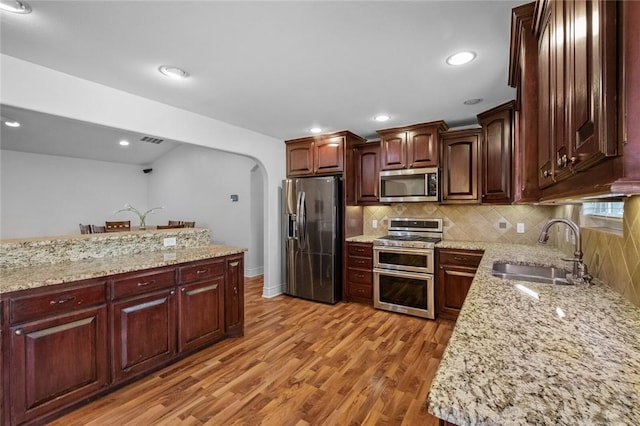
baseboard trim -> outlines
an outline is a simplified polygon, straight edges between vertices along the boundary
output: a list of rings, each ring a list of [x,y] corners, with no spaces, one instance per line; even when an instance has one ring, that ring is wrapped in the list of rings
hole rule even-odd
[[[253,277],[261,275],[265,274],[264,273],[264,267],[260,266],[255,268],[245,269],[244,275],[248,277]]]
[[[283,290],[284,286],[281,284],[271,287],[269,287],[263,286],[263,292],[262,297],[265,298],[272,298],[280,295],[284,293]]]

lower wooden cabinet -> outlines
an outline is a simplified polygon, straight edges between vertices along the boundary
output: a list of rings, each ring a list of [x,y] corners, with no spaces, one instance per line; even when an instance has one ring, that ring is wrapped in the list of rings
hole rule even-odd
[[[244,328],[244,274],[243,255],[238,256],[231,256],[226,259],[225,298],[225,323],[227,336],[233,337],[242,336]]]
[[[106,393],[115,387],[133,380],[227,336],[243,335],[244,317],[243,253],[170,267],[164,267],[90,280],[14,292],[0,295],[1,342],[2,350],[1,371],[4,375],[2,399],[2,425],[40,424],[53,419],[64,410]]]
[[[372,243],[363,243],[347,242],[347,272],[346,295],[347,301],[353,301],[373,305],[373,270]]]
[[[437,249],[438,265],[438,274],[436,284],[436,312],[438,317],[446,319],[456,319],[463,304],[476,272],[478,266],[482,258],[483,252],[481,251],[458,250],[452,249]]]
[[[77,289],[58,293],[51,290],[26,297],[18,297],[9,301],[10,317],[20,320],[4,331],[3,352],[3,362],[7,362],[8,393],[5,386],[5,407],[10,411],[3,414],[5,424],[35,423],[53,412],[69,407],[78,401],[92,396],[105,389],[109,385],[107,312],[104,282],[82,282]],[[41,312],[26,311],[19,309],[32,304],[46,306]],[[7,393],[12,396],[9,401]]]
[[[179,351],[182,352],[198,348],[218,340],[224,336],[224,287],[225,283],[224,274],[224,259],[211,262],[200,262],[192,266],[180,268],[180,278],[178,312],[179,310],[178,333],[178,339]],[[190,274],[189,271],[195,271],[195,274]],[[199,275],[206,278],[198,279]]]

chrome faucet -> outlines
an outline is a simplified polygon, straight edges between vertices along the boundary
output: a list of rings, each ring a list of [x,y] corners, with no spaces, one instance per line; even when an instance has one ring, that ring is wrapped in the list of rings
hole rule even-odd
[[[593,277],[587,273],[587,266],[584,264],[582,259],[583,255],[581,248],[581,233],[578,225],[569,219],[557,218],[548,221],[542,228],[538,241],[543,244],[546,243],[549,238],[548,230],[555,223],[563,223],[569,226],[572,230],[575,236],[574,257],[573,259],[562,259],[573,261],[573,269],[571,281],[575,284],[580,283],[589,285]]]

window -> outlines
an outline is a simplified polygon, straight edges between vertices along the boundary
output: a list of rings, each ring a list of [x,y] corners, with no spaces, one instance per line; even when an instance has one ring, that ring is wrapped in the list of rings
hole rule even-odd
[[[620,201],[611,201],[607,202],[587,202],[583,203],[583,221],[586,226],[606,228],[620,232],[622,231],[622,221],[624,209],[624,202]]]

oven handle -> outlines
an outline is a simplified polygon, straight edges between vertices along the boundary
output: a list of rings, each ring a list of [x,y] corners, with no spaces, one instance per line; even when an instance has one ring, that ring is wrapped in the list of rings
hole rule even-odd
[[[405,247],[401,247],[379,246],[373,246],[373,250],[378,252],[382,251],[386,252],[403,253],[412,253],[423,254],[431,252],[432,253],[435,251],[431,248],[425,248]]]
[[[406,278],[423,279],[433,279],[433,274],[429,273],[416,273],[401,271],[391,270],[387,269],[375,268],[373,270],[374,274],[388,275]]]

